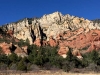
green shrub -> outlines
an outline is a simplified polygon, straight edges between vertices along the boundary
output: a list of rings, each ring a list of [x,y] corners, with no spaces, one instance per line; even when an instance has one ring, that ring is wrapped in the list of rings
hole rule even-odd
[[[21,60],[18,64],[17,69],[17,70],[26,71],[27,71],[27,66],[24,62],[24,61]]]

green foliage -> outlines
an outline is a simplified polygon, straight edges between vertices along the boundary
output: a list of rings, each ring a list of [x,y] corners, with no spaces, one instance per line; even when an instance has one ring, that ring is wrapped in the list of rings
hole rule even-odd
[[[73,62],[73,58],[74,56],[72,54],[72,49],[70,47],[69,50],[67,54],[67,58],[66,59],[71,62],[72,60]]]
[[[7,64],[3,63],[0,63],[0,70],[7,70]]]
[[[0,43],[2,43],[6,41],[2,38],[0,38]]]
[[[90,57],[91,55],[91,58],[92,62],[97,63],[98,58],[99,60],[99,55],[97,51],[93,50],[95,51],[92,51]]]
[[[74,68],[74,64],[75,63],[64,60],[62,65],[62,69],[66,72],[68,72],[72,69]]]
[[[26,41],[25,41],[21,39],[20,40],[18,43],[18,44],[21,48],[23,46],[28,46],[29,45],[29,41],[27,37]]]
[[[0,49],[0,54],[4,53],[3,52],[1,46]]]
[[[91,21],[95,22],[93,23],[100,23],[100,19],[96,19]]]
[[[32,18],[26,18],[28,19],[28,23],[29,25],[32,24]]]
[[[0,43],[7,42],[5,43],[10,43],[10,40],[8,38],[4,37],[2,38],[0,38]]]
[[[28,48],[28,52],[29,56],[28,54],[28,59],[32,64],[34,60],[37,56],[38,52],[38,47],[35,45],[29,45]]]
[[[99,55],[97,51],[93,50],[92,52],[85,54],[83,58],[89,63],[97,63],[98,59],[99,59]]]
[[[0,54],[0,64],[4,64],[8,66],[12,63],[11,62],[8,57],[4,54]]]
[[[46,68],[50,69],[50,65],[52,69],[53,65],[54,66],[57,68],[62,68],[63,70],[68,72],[69,71],[73,69],[73,68],[77,68],[85,66],[84,65],[84,63],[74,56],[73,56],[71,51],[73,50],[70,48],[69,47],[69,51],[67,55],[67,59],[66,57],[65,59],[58,55],[57,52],[58,47],[49,47],[51,46],[38,47],[34,45],[30,46],[29,45],[30,54],[29,52],[28,60],[33,64],[40,65],[38,66],[45,67],[46,65]]]
[[[63,60],[62,65],[62,69],[65,71],[69,72],[69,71],[74,69],[75,68],[83,68],[88,64],[86,63],[82,60],[78,59],[77,57],[72,54],[72,50],[73,49],[69,48],[69,52],[67,53],[67,57]]]
[[[26,43],[28,46],[30,42],[28,38],[27,38],[25,42],[26,42]]]
[[[58,47],[43,46],[39,47],[35,45],[29,45],[29,40],[27,39],[25,43],[22,39],[19,43],[20,46],[27,45],[28,45],[28,56],[23,58],[22,57],[18,57],[15,53],[13,53],[10,55],[8,55],[8,58],[6,55],[0,54],[0,64],[6,64],[3,66],[7,65],[7,67],[10,67],[8,68],[13,69],[15,65],[16,68],[14,69],[25,71],[27,71],[27,68],[29,71],[29,67],[28,64],[35,65],[35,67],[39,69],[40,68],[50,69],[54,68],[58,68],[62,69],[67,72],[68,72],[76,68],[85,68],[87,67],[93,69],[91,68],[96,69],[94,68],[100,66],[100,58],[98,52],[94,50],[93,52],[89,53],[83,55],[83,59],[81,60],[79,59],[75,56],[73,56],[72,51],[71,47],[70,49],[69,47],[69,53],[68,51],[67,56],[66,58],[62,58],[62,57],[58,55]],[[34,66],[31,67],[34,69]],[[92,63],[92,67],[90,67],[91,65]]]
[[[23,60],[22,60],[18,63],[17,70],[26,71],[27,71],[27,67]]]
[[[14,63],[10,65],[9,68],[11,70],[17,70],[17,64]]]
[[[7,57],[9,58],[11,62],[16,63],[18,60],[18,56],[14,53],[13,53]]]
[[[34,45],[30,46],[29,46],[28,50],[30,51],[28,58],[30,62],[38,65],[43,66],[45,63],[50,62],[52,64],[54,64],[56,60],[54,58],[56,57],[57,53],[57,49],[54,47],[47,46],[43,47],[38,47]]]

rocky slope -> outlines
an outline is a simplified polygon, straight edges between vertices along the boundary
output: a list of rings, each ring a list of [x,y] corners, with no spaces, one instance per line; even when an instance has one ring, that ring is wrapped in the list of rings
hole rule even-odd
[[[10,34],[10,35],[8,34],[13,32],[11,31],[9,31],[9,33],[4,32],[0,26],[0,54],[4,54],[9,55],[12,53],[18,54],[17,55],[22,57],[27,56],[28,52],[27,54],[27,46],[24,46],[23,44],[22,48],[20,45],[20,48],[18,44],[20,41],[18,39],[13,37],[14,36]]]
[[[46,15],[40,18],[26,18],[17,22],[13,23],[8,23],[10,24],[4,25],[2,26],[3,30],[7,32],[10,36],[18,38],[16,39],[21,39],[26,40],[28,38],[30,42],[30,44],[35,44],[39,46],[46,45],[55,46],[59,45],[58,55],[59,54],[65,57],[66,57],[66,53],[67,53],[69,49],[67,48],[69,47],[73,48],[73,54],[77,56],[81,56],[81,53],[86,53],[84,52],[80,52],[84,47],[88,47],[87,51],[85,52],[93,51],[91,50],[97,49],[97,51],[100,47],[99,48],[100,42],[100,23],[96,23],[87,19],[81,18],[74,16],[70,16],[69,14],[65,15],[63,15],[59,12],[54,12],[54,13]]]

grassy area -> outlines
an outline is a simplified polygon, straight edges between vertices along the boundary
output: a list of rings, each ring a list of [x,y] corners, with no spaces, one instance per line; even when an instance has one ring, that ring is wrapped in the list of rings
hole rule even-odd
[[[90,73],[88,74],[76,73],[47,73],[43,74],[39,73],[25,73],[19,74],[21,73],[17,74],[0,74],[3,75],[100,75],[100,73],[98,74],[94,74]]]
[[[14,73],[16,72],[10,73],[0,73],[0,75],[100,75],[100,73],[96,73],[92,72],[88,73],[69,73],[61,71],[56,71],[56,72],[44,70],[40,70],[42,71],[38,71],[32,72],[33,71],[26,73],[20,73],[22,72],[18,73]]]

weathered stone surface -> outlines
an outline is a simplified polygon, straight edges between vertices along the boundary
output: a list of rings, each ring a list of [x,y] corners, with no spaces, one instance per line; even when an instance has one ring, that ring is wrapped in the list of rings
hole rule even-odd
[[[63,40],[61,42],[59,42],[59,47],[61,48],[59,50],[58,52],[61,51],[61,49],[62,47],[65,48],[67,46],[73,48],[73,55],[75,55],[75,56],[81,56],[80,53],[78,49],[82,49],[82,48],[89,46],[89,48],[86,50],[86,52],[90,52],[94,50],[99,50],[100,49],[100,30],[91,30],[91,31],[89,31],[88,33],[85,33],[85,31],[82,32],[81,34],[78,34],[78,35],[76,34],[76,36],[74,35],[69,38],[68,38],[68,40],[67,39],[63,41]],[[67,52],[64,53],[59,55],[60,55],[66,54]],[[62,49],[62,52],[66,50]],[[75,31],[76,32],[76,31]],[[77,49],[76,49],[77,48]],[[58,54],[59,54],[59,53]]]
[[[0,48],[1,46],[2,50],[3,53],[8,55],[11,54],[10,45],[4,42],[2,43],[0,43]]]
[[[35,45],[40,46],[41,46],[41,39],[37,38],[34,43]]]
[[[14,52],[15,53],[19,56],[23,57],[27,56],[27,52],[26,54],[27,51],[26,50],[19,47],[20,46],[15,45],[16,48]]]
[[[77,33],[76,31],[77,35],[82,33],[84,30],[85,29],[95,29],[99,27],[98,24],[93,25],[95,24],[93,22],[86,19],[73,16],[67,15],[69,14],[65,15],[62,15],[62,14],[58,12],[54,12],[54,13],[46,15],[45,15],[39,19],[38,18],[30,19],[26,18],[15,23],[11,23],[4,26],[3,25],[3,29],[9,33],[11,35],[12,35],[17,38],[20,39],[26,40],[28,38],[30,42],[30,44],[34,44],[33,43],[36,39],[37,38],[41,39],[48,38],[46,39],[48,42],[51,35],[54,39],[57,39],[56,36],[59,35],[59,34],[65,32],[63,31],[73,30],[73,31],[80,28],[80,29]],[[89,30],[85,31],[88,32],[88,31]],[[73,34],[68,34],[71,35]]]
[[[28,49],[28,46],[23,46],[22,49],[26,54],[28,54],[28,50],[27,52]]]
[[[27,46],[25,49],[25,47],[21,49],[19,46],[15,45],[11,44],[13,43],[8,44],[4,42],[2,43],[0,43],[0,47],[2,48],[2,52],[7,55],[9,55],[13,52],[17,54],[19,56],[23,57],[27,56]],[[12,49],[12,47],[13,47],[13,48]]]
[[[64,57],[65,59],[67,55],[66,54],[68,53],[69,49],[68,47],[60,47],[59,52],[58,50],[58,54]]]
[[[49,45],[53,47],[57,46],[58,44],[55,39],[53,39],[52,35],[49,40]]]
[[[100,24],[96,23],[93,22],[87,19],[81,18],[74,16],[70,16],[69,14],[65,15],[62,15],[62,14],[58,12],[54,12],[54,13],[46,15],[42,16],[44,17],[38,18],[30,18],[32,19],[27,18],[19,21],[15,23],[11,23],[4,26],[2,26],[3,30],[5,31],[12,36],[16,37],[17,39],[21,39],[26,40],[28,38],[30,42],[30,44],[34,44],[38,46],[43,46],[41,45],[45,46],[46,45],[55,46],[59,45],[59,47],[58,54],[63,55],[61,56],[66,57],[66,53],[68,52],[68,48],[67,50],[66,47],[70,47],[73,48],[73,56],[74,55],[79,56],[79,52],[80,52],[79,50],[85,47],[89,46],[89,47],[86,52],[89,52],[95,49],[97,50],[99,49],[99,45],[100,41],[98,38],[100,38]],[[9,52],[10,54],[9,49],[6,49],[8,50],[8,54]],[[21,51],[20,47],[19,49],[18,47],[19,51]],[[74,49],[76,49],[77,47],[78,51]],[[26,52],[24,49],[24,48],[22,49]]]
[[[71,53],[75,56],[81,56],[81,55],[80,51],[76,48],[72,50],[74,51]]]

